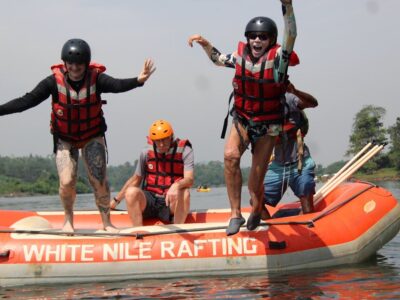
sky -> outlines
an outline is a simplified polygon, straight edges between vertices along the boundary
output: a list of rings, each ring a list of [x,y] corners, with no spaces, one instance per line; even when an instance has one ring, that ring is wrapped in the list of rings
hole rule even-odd
[[[278,27],[278,42],[282,39],[283,23],[280,1],[276,0],[148,0],[144,1],[124,0],[57,0],[0,0],[0,105],[31,91],[42,79],[50,75],[50,65],[60,62],[61,45],[70,38],[82,38],[91,45],[92,59],[107,66],[107,74],[117,78],[137,77],[146,58],[153,59],[157,70],[143,87],[119,94],[102,94],[107,103],[103,108],[108,128],[106,135],[111,166],[135,161],[145,144],[149,126],[154,120],[162,118],[171,122],[178,137],[189,139],[193,145],[196,163],[218,160],[223,161],[224,141],[219,137],[228,107],[228,102],[234,70],[213,65],[199,45],[190,48],[186,43],[191,34],[201,34],[223,53],[232,53],[240,40],[244,41],[244,28],[251,18],[261,15],[274,19]],[[398,33],[400,0],[293,0],[298,33],[294,49],[300,57],[300,65],[289,69],[290,80],[298,88],[314,95],[319,102],[319,107],[306,111],[310,121],[310,128],[306,141],[317,164],[326,165],[345,158],[355,114],[366,105],[381,106],[387,110],[383,124],[390,127],[400,115],[397,89],[398,83],[400,38]],[[49,132],[50,98],[38,106],[24,112],[0,117],[0,155],[17,157],[31,155],[47,156],[52,154],[52,138]],[[248,150],[243,157],[242,166],[250,165],[251,156]]]

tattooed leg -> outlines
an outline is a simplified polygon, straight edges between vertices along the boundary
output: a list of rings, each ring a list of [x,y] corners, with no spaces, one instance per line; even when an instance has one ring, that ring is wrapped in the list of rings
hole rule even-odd
[[[85,145],[82,151],[82,156],[88,175],[89,181],[93,188],[97,207],[98,207],[105,231],[117,232],[119,231],[112,224],[110,218],[110,192],[106,174],[106,150],[103,138],[95,138]]]
[[[74,232],[73,221],[73,208],[76,197],[77,166],[78,156],[78,149],[72,148],[69,143],[59,140],[57,145],[56,158],[56,163],[59,179],[59,194],[64,210],[64,225],[62,230],[65,232]]]

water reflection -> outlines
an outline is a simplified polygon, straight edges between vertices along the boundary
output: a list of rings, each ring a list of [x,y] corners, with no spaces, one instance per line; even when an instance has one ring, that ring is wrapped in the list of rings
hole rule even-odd
[[[59,286],[29,286],[5,289],[0,292],[1,299],[44,299],[43,294],[48,299],[395,299],[400,297],[399,283],[400,279],[399,272],[400,264],[398,259],[396,265],[388,264],[386,256],[378,255],[366,263],[348,267],[342,267],[319,269],[283,274],[262,274],[256,275],[177,279],[159,280],[133,280],[107,283],[87,284]]]

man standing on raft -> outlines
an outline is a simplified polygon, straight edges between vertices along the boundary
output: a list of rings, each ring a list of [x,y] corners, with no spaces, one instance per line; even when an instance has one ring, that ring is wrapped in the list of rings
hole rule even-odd
[[[110,192],[106,174],[106,155],[105,132],[107,128],[103,114],[102,107],[103,102],[100,97],[102,93],[116,93],[125,92],[143,85],[155,70],[151,60],[147,59],[141,72],[138,77],[126,79],[116,79],[103,73],[106,69],[103,65],[91,62],[91,50],[87,42],[81,39],[70,39],[64,45],[61,52],[62,62],[51,67],[53,74],[45,78],[30,92],[21,97],[10,101],[0,106],[0,116],[24,111],[40,104],[52,95],[51,130],[54,140],[54,150],[59,178],[59,195],[64,208],[65,216],[63,232],[73,232],[73,207],[76,197],[76,187],[79,151],[81,149],[82,159],[86,168],[90,184],[93,188],[96,202],[105,230],[112,232],[118,231],[112,224],[110,218]]]
[[[208,40],[197,34],[190,36],[188,42],[191,47],[194,41],[201,45],[208,56],[214,64],[237,69],[233,81],[233,88],[234,106],[231,112],[233,119],[233,125],[225,144],[224,155],[224,168],[226,185],[231,208],[231,218],[226,231],[227,235],[237,234],[245,221],[241,214],[241,196],[242,176],[240,168],[241,157],[250,143],[252,148],[252,160],[248,183],[248,187],[252,203],[252,210],[246,225],[248,230],[255,230],[260,223],[263,204],[263,180],[268,167],[264,160],[271,155],[276,139],[282,129],[284,118],[283,108],[286,89],[287,69],[289,65],[295,65],[299,63],[297,55],[291,55],[297,33],[295,19],[291,0],[281,0],[285,27],[283,42],[282,46],[277,44],[277,26],[272,19],[265,17],[255,17],[248,22],[245,31],[247,43],[239,42],[238,50],[228,55],[220,53]]]

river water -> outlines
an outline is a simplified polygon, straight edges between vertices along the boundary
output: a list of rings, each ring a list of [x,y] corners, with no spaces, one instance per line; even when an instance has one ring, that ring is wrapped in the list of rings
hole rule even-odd
[[[307,270],[275,275],[260,274],[252,276],[232,276],[181,278],[161,280],[133,280],[101,283],[58,285],[35,285],[19,287],[0,288],[0,299],[267,299],[400,299],[400,233],[395,238],[383,247],[370,261],[357,265]],[[45,210],[61,210],[61,204],[57,196],[41,196],[38,197],[0,198],[0,209]],[[192,192],[192,209],[220,208],[229,207],[225,188],[213,188],[210,193],[202,193]],[[78,195],[75,210],[96,209],[92,195]],[[400,199],[400,182],[376,182],[381,186],[391,191],[397,199]],[[283,200],[285,202],[296,199],[292,193],[288,192]],[[244,187],[243,192],[243,205],[248,205],[248,195]]]

